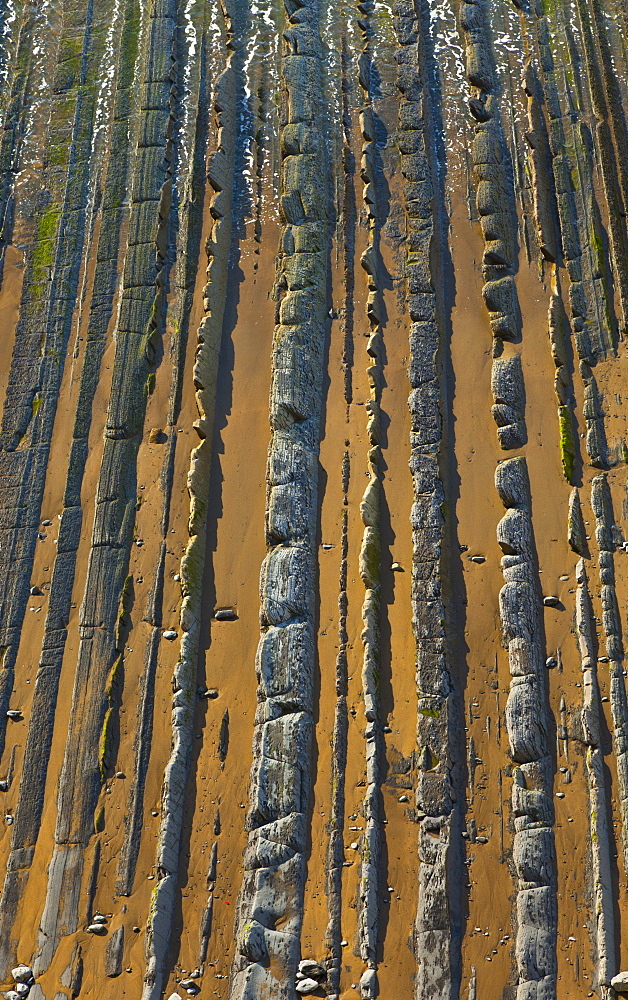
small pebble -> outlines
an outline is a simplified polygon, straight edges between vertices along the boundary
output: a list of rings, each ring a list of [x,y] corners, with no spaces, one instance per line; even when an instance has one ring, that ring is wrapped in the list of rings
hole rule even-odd
[[[480,555],[475,555],[471,557],[471,561],[478,564],[484,563],[486,560],[484,556]]]
[[[557,661],[555,657],[551,656],[546,659],[546,667],[550,669],[555,668],[557,665]]]
[[[177,638],[177,632],[171,629],[167,629],[162,634],[163,638],[171,641]]]
[[[5,821],[8,826],[12,825],[14,821],[13,815],[7,814],[5,817]]]
[[[405,803],[409,802],[409,798],[405,795],[401,795],[397,800],[401,803]]]
[[[560,798],[564,798],[565,797],[565,793],[561,792],[557,792],[556,795],[556,797]]]
[[[179,582],[181,578],[179,573],[175,573],[173,578],[175,582]]]
[[[559,598],[553,595],[550,595],[543,598],[543,604],[548,607],[553,607],[559,604]]]

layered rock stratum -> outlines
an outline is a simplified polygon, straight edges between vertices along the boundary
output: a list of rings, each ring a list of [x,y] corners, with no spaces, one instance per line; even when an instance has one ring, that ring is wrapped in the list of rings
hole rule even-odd
[[[628,603],[628,225],[628,9],[623,0],[216,0],[3,0],[0,19],[0,987],[8,1000],[220,997],[224,1000],[294,1000],[299,995],[426,1000],[611,1000],[628,992],[628,711],[625,644]]]

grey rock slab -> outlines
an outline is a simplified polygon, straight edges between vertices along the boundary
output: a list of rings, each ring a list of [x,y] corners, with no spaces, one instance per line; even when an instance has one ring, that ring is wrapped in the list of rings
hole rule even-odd
[[[306,995],[314,993],[319,988],[319,984],[317,980],[310,978],[306,978],[297,982],[295,986],[296,992],[302,995]]]
[[[11,974],[14,981],[18,983],[30,983],[33,979],[33,971],[31,967],[22,964],[12,969]]]
[[[107,946],[105,958],[105,972],[108,977],[116,977],[120,975],[122,971],[122,966],[124,943],[124,926],[119,926],[112,934]]]

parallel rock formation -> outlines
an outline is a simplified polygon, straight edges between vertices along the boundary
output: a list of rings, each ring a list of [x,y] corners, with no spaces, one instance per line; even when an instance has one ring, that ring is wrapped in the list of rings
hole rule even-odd
[[[532,1000],[621,995],[628,966],[628,704],[625,671],[628,529],[626,319],[628,312],[628,12],[614,0],[332,2],[328,0],[102,0],[6,1],[0,12],[0,992],[10,1000],[77,1000],[117,995],[294,1000],[295,996]]]
[[[498,542],[503,552],[502,567],[505,582],[499,596],[504,641],[508,648],[511,682],[505,713],[510,752],[513,762],[512,806],[514,821],[513,859],[517,881],[516,911],[517,931],[515,949],[518,977],[517,998],[552,996],[556,993],[556,956],[557,912],[552,791],[552,765],[548,735],[547,682],[541,635],[541,597],[535,570],[534,538],[531,521],[531,494],[525,458],[505,460],[496,470],[495,483],[501,500],[507,510],[497,529]]]

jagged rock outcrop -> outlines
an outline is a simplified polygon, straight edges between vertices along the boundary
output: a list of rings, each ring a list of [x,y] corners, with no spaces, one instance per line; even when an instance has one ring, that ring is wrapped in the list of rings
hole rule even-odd
[[[502,566],[505,582],[499,596],[503,638],[508,649],[511,683],[505,713],[511,757],[517,766],[513,770],[512,806],[515,825],[513,860],[517,879],[515,956],[518,976],[517,996],[542,995],[540,990],[550,996],[556,993],[556,956],[557,912],[552,793],[552,765],[550,756],[546,669],[541,641],[542,615],[541,595],[535,568],[535,556],[531,514],[531,497],[526,462],[523,457],[504,461],[497,469],[495,483],[501,500],[508,509],[498,526],[498,541],[503,552]]]
[[[520,448],[528,441],[525,423],[525,389],[520,356],[516,354],[506,358],[494,359],[492,367],[491,382],[491,390],[493,397],[492,415],[497,425],[497,434],[501,447],[505,450]]]
[[[247,822],[249,838],[236,919],[237,944],[230,989],[231,1000],[256,997],[266,989],[278,997],[291,997],[298,961],[305,872],[306,827],[311,779],[309,758],[313,724],[314,610],[317,514],[316,465],[323,386],[323,362],[327,323],[327,188],[320,182],[325,173],[325,152],[321,123],[321,53],[318,0],[286,5],[282,63],[287,115],[282,135],[281,208],[283,225],[275,286],[278,302],[273,347],[273,374],[270,403],[271,439],[268,462],[267,538],[269,549],[260,576],[261,628],[257,665],[259,705],[256,720]]]

